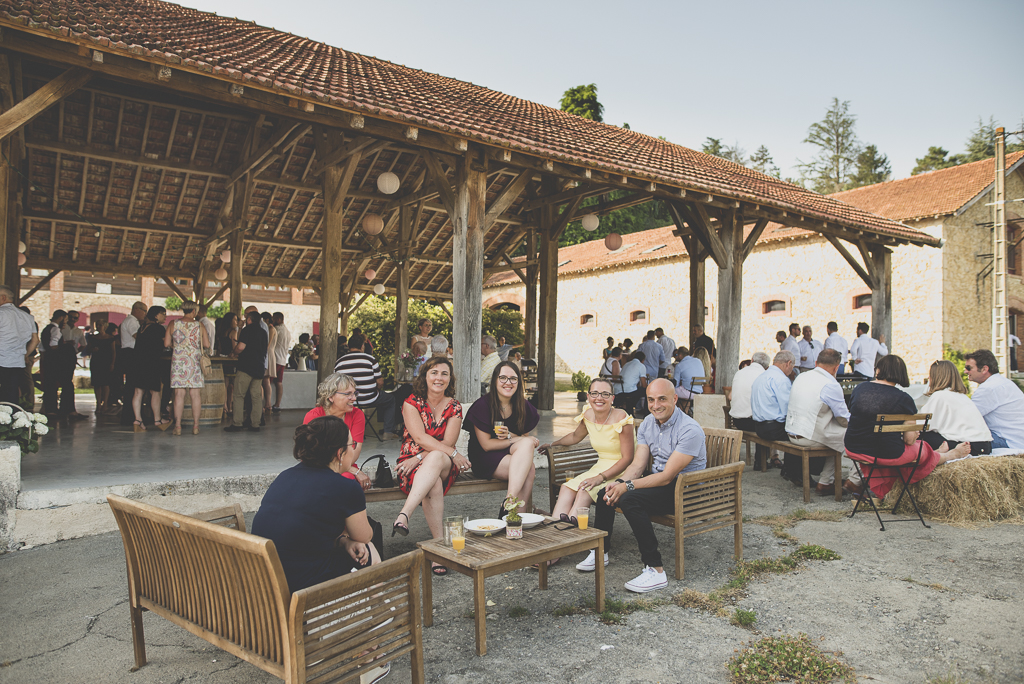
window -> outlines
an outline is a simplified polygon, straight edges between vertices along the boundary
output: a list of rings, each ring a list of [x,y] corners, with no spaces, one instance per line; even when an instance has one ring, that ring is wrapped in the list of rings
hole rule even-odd
[[[596,315],[589,313],[580,316],[580,326],[592,326],[596,325]]]
[[[639,322],[647,320],[646,310],[637,310],[630,313],[630,322]]]
[[[854,309],[870,308],[872,305],[872,297],[871,293],[859,295],[854,297],[853,306]]]
[[[782,300],[771,300],[763,303],[763,314],[780,313],[784,313],[786,310],[786,302]]]

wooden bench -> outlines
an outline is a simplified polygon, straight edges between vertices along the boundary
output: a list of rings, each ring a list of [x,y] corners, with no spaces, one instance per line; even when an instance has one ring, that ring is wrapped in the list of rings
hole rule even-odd
[[[742,560],[742,506],[741,479],[745,465],[739,458],[741,443],[741,431],[704,428],[707,448],[707,466],[705,470],[681,474],[676,481],[674,515],[652,516],[652,521],[675,529],[675,556],[676,580],[684,578],[684,538],[730,526],[734,526],[734,556],[736,560]],[[552,447],[549,451],[549,484],[551,495],[550,503],[553,511],[560,486],[567,481],[566,472],[571,471],[578,475],[589,469],[597,460],[597,453],[588,445],[580,444],[568,447]]]
[[[805,503],[810,502],[810,487],[809,458],[816,457],[834,457],[835,465],[834,496],[836,501],[841,501],[843,496],[842,483],[842,452],[826,448],[817,448],[803,447],[787,442],[768,440],[761,438],[754,432],[742,431],[743,440],[747,450],[747,462],[751,463],[751,444],[761,445],[788,454],[800,457],[802,462],[802,473],[803,499]],[[767,459],[766,458],[759,469],[763,472],[767,471]]]
[[[507,481],[496,479],[482,479],[475,477],[470,473],[465,473],[460,476],[444,496],[448,497],[460,494],[468,494],[497,491],[506,492],[508,487]],[[404,500],[407,496],[397,487],[380,489],[374,488],[365,491],[366,502],[376,502],[400,500]]]
[[[410,653],[412,681],[424,682],[420,587],[423,553],[417,550],[349,575],[290,593],[275,546],[270,540],[245,533],[245,520],[238,505],[191,517],[113,495],[106,497],[117,521],[125,546],[135,670],[147,664],[142,616],[146,609],[286,682],[341,682],[360,678],[361,674]],[[369,648],[374,658],[367,662]]]

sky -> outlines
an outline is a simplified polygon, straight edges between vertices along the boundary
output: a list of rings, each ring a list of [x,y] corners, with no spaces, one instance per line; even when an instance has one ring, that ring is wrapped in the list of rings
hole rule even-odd
[[[727,3],[566,1],[468,2],[433,0],[429,2],[290,0],[179,0],[181,4],[270,26],[352,51],[470,82],[557,108],[566,88],[595,82],[606,123],[621,125],[699,150],[708,136],[751,152],[765,144],[784,177],[799,177],[798,163],[812,159],[816,149],[803,141],[811,124],[823,118],[834,97],[849,102],[861,143],[874,145],[890,159],[894,178],[906,177],[931,145],[961,153],[980,116],[1012,131],[1024,128],[1024,93],[1019,41],[1024,32],[1024,2],[1009,0],[946,1],[862,0],[852,3],[732,1]]]

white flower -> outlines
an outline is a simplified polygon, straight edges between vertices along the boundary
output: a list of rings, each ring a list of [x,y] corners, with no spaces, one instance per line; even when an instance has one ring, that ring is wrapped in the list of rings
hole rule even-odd
[[[0,405],[0,414],[11,415],[13,411],[12,407],[10,406],[4,405]]]
[[[44,425],[48,423],[48,420],[45,415],[38,413],[33,414],[33,419],[35,423]]]
[[[7,425],[11,424],[12,420],[11,415],[7,413],[0,412],[0,425]]]
[[[14,428],[20,428],[29,427],[32,423],[25,413],[20,413],[14,418],[13,425]]]
[[[34,429],[35,434],[42,436],[48,434],[49,430],[47,426],[42,424],[37,424]]]

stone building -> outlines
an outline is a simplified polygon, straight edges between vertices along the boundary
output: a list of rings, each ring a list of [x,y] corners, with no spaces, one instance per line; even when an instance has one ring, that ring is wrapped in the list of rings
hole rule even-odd
[[[942,356],[943,345],[965,350],[991,345],[992,159],[836,194],[836,198],[944,240],[942,249],[906,245],[892,250],[893,332],[889,347],[906,359],[912,378],[921,380],[933,360]],[[608,335],[619,341],[627,337],[638,343],[649,328],[661,327],[681,345],[689,343],[689,254],[671,226],[623,236],[623,247],[610,253],[601,240],[563,248],[558,255],[557,354],[573,369],[596,374]],[[832,245],[819,234],[770,223],[758,241],[744,267],[741,358],[748,358],[755,350],[776,351],[775,333],[793,322],[813,326],[816,339],[824,339],[826,322],[836,320],[843,336],[852,341],[858,321],[871,322],[871,290]],[[525,287],[513,272],[497,273],[485,282],[484,306],[523,308]],[[1024,333],[1024,285],[1020,246],[1008,250],[1010,332]],[[705,328],[716,340],[718,275],[714,262],[708,259],[705,277],[706,299]],[[1006,198],[1024,198],[1024,152],[1007,156]],[[1010,243],[1020,240],[1024,227],[1010,205],[1008,213]]]

